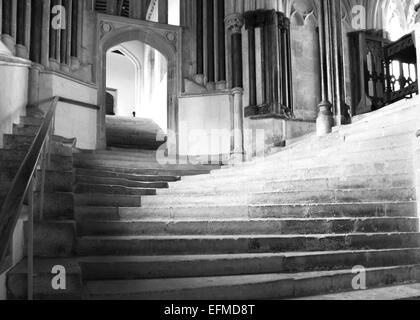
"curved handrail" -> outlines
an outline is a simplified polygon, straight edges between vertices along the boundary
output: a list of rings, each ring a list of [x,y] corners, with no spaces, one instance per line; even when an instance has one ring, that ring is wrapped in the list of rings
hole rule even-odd
[[[52,126],[59,97],[54,97],[52,102],[41,126],[30,148],[13,181],[12,186],[4,202],[0,212],[0,262],[3,262],[8,250],[13,233],[19,218],[23,202],[30,186],[38,165]]]

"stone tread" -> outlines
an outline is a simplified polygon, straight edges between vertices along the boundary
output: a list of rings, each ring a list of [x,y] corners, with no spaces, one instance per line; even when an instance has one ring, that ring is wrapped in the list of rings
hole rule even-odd
[[[89,298],[95,299],[156,299],[157,295],[161,299],[247,299],[266,298],[264,299],[289,298],[309,295],[314,288],[304,288],[311,282],[318,292],[330,293],[330,291],[347,290],[351,289],[351,279],[354,275],[351,270],[310,272],[291,274],[270,274],[252,275],[209,277],[138,280],[90,281],[86,282],[84,295]],[[410,266],[375,268],[367,269],[367,276],[377,274],[397,274],[407,269],[414,269],[420,267],[415,265]],[[386,281],[386,275],[380,278],[372,282],[376,287]],[[410,281],[415,277],[406,276],[400,278],[399,283]],[[322,281],[324,282],[321,288],[318,284]]]
[[[357,291],[345,292],[334,294],[313,296],[309,297],[294,299],[297,300],[326,301],[334,301],[332,300],[341,301],[384,301],[407,300],[420,300],[420,283],[414,283],[412,284],[408,284],[396,286],[391,286],[379,288],[362,290]]]
[[[414,232],[418,231],[418,219],[407,217],[376,217],[372,218],[342,218],[288,219],[236,219],[190,220],[131,220],[83,220],[78,222],[78,233],[82,235],[140,235],[153,234],[154,236],[168,234],[199,235],[204,234],[217,235],[266,234],[289,234],[294,233],[301,234],[305,234],[310,231],[317,234],[322,234],[326,233],[337,234],[345,232],[349,233],[372,232],[370,233],[397,232]]]

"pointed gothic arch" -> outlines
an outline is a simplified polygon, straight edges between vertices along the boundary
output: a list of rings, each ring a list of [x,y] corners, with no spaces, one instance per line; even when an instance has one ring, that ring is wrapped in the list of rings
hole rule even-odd
[[[103,148],[106,146],[105,123],[105,100],[106,78],[106,52],[111,48],[125,42],[134,41],[140,41],[159,51],[167,60],[168,66],[168,130],[169,134],[168,149],[169,154],[173,155],[178,154],[178,98],[181,92],[181,28],[176,26],[159,24],[151,22],[99,14],[97,35],[98,47],[96,69],[96,77],[98,85],[98,102],[101,111],[98,114],[98,148]]]

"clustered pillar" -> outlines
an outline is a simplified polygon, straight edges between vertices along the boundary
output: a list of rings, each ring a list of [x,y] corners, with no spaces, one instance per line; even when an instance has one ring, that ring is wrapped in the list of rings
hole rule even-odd
[[[231,160],[232,164],[240,163],[244,161],[244,148],[243,125],[243,90],[242,47],[242,37],[243,15],[234,13],[226,18],[226,23],[230,32],[231,46],[232,83],[232,87],[233,103],[231,112],[232,118],[233,142],[231,154]]]
[[[52,21],[52,17],[58,18],[59,25],[54,25],[50,23],[46,26],[44,22],[43,30],[48,29],[49,35],[50,35],[48,43],[44,43],[49,46],[49,61],[47,62],[52,69],[70,72],[72,65],[74,64],[78,65],[79,45],[79,37],[78,22],[80,18],[80,3],[76,0],[50,0],[50,13],[44,13],[51,16],[47,21]]]
[[[245,110],[246,117],[265,116],[270,115],[287,117],[292,114],[293,104],[290,37],[290,24],[289,19],[285,17],[283,13],[272,10],[258,10],[245,12],[245,24],[248,31],[248,47],[249,89],[249,105]],[[257,84],[257,72],[261,75],[262,83],[258,88]],[[257,47],[261,47],[261,52],[257,54]],[[260,70],[257,70],[257,61],[259,62]],[[256,41],[258,33],[258,41]]]
[[[168,0],[158,0],[158,22],[162,24],[168,24]]]
[[[19,57],[27,59],[29,58],[30,44],[29,45],[30,34],[31,14],[30,16],[31,8],[31,1],[27,0],[0,0],[0,30],[1,40],[4,44],[10,53]]]
[[[342,49],[342,32],[341,25],[342,21],[341,12],[341,5],[340,1],[332,0],[320,0],[319,25],[320,56],[321,66],[321,94],[322,100],[319,106],[319,114],[317,120],[317,132],[318,136],[322,136],[331,132],[334,124],[339,125],[345,124],[348,120],[344,98],[344,78]]]
[[[81,6],[80,1],[72,0],[0,0],[0,30],[1,40],[12,54],[25,59],[29,59],[35,63],[40,64],[46,67],[53,67],[69,72],[73,61],[75,63],[79,56],[80,38],[78,27],[81,16]],[[53,17],[60,16],[59,21],[62,23],[57,27],[53,27]]]
[[[195,78],[196,82],[207,87],[208,90],[222,89],[226,89],[226,57],[225,34],[225,0],[196,0],[196,42],[197,46],[196,53],[196,74]]]

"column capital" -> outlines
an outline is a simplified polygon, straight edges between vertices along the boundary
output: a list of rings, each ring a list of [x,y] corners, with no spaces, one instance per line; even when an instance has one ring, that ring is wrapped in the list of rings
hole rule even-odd
[[[235,13],[230,15],[225,18],[225,22],[228,28],[228,29],[232,30],[233,33],[241,33],[241,29],[244,24],[243,15],[239,13]]]

